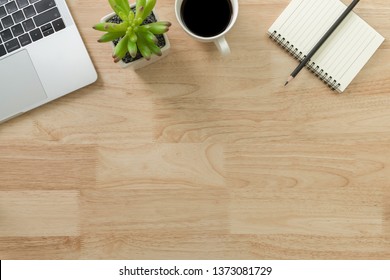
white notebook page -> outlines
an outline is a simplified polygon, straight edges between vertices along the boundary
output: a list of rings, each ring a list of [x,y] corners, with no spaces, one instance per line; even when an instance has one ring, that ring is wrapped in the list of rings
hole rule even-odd
[[[341,92],[345,90],[383,42],[384,38],[352,11],[331,36],[311,59],[317,66],[339,83],[340,87],[337,90]],[[346,10],[346,5],[338,0],[292,0],[288,6],[270,28],[268,31],[270,35],[275,31],[282,37],[306,56],[312,49],[338,18]]]

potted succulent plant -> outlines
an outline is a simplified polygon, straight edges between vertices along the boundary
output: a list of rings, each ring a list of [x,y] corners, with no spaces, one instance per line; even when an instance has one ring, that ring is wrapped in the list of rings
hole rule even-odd
[[[170,48],[169,40],[165,33],[169,30],[171,23],[166,21],[159,21],[157,16],[153,9],[157,0],[138,0],[130,6],[128,0],[107,0],[114,12],[102,18],[100,23],[96,24],[93,28],[100,31],[107,32],[97,42],[112,42],[113,46],[113,54],[114,62],[120,62],[122,67],[126,67],[131,66],[134,70],[156,61],[165,56],[168,52]]]

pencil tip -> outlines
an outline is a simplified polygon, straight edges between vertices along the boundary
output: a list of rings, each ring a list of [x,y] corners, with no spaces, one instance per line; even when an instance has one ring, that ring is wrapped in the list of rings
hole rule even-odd
[[[293,76],[289,76],[285,84],[286,87],[289,83],[290,82],[294,79]]]

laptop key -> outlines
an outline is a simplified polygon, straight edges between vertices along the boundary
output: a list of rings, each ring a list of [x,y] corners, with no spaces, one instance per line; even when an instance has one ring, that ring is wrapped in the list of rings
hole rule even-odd
[[[25,34],[24,34],[20,36],[18,37],[20,38],[18,38],[21,45],[21,46],[25,46],[31,43],[32,43],[32,42],[28,33],[27,33]]]
[[[8,0],[0,0],[0,5],[2,5],[8,2]]]
[[[38,14],[53,7],[56,6],[54,0],[42,0],[38,2],[34,5],[34,6]]]
[[[7,15],[7,13],[4,7],[5,6],[0,6],[0,18],[1,18]]]
[[[25,31],[28,32],[34,29],[35,27],[35,25],[32,19],[29,19],[25,21],[21,24],[23,25]]]
[[[43,38],[43,36],[39,28],[37,28],[35,29],[29,33],[31,37],[34,42],[42,38]]]
[[[57,31],[61,30],[65,28],[65,25],[62,19],[60,18],[52,22],[53,26],[55,30],[56,31]]]
[[[9,53],[16,50],[20,48],[20,46],[19,42],[16,38],[12,40],[5,43],[5,47],[6,47],[8,53]]]
[[[0,57],[4,56],[6,53],[5,47],[2,45],[0,45]]]
[[[5,5],[6,9],[8,13],[8,14],[12,14],[14,12],[18,10],[17,6],[15,2],[16,1],[13,1]]]
[[[18,23],[24,20],[25,20],[25,18],[23,13],[20,9],[19,11],[15,12],[12,16],[14,20],[15,23]]]
[[[13,25],[14,25],[14,24],[13,20],[11,16],[6,16],[8,17],[4,17],[2,20],[2,23],[4,28],[7,28]]]
[[[12,32],[14,36],[15,37],[16,37],[24,33],[24,31],[21,24],[18,24],[12,27],[11,28]]]
[[[5,30],[1,32],[0,31],[0,35],[3,41],[5,42],[13,38],[13,36],[10,30],[11,29],[7,29]]]
[[[31,17],[35,15],[36,15],[36,13],[34,8],[31,4],[31,6],[29,6],[23,9],[24,13],[26,17],[27,18]]]
[[[28,6],[29,4],[28,0],[16,0],[17,3],[20,9],[22,9],[24,7]]]
[[[40,26],[53,20],[60,17],[60,14],[58,8],[53,8],[51,9],[46,11],[41,14],[38,15],[33,18],[36,25],[36,26]]]
[[[42,32],[45,37],[54,33],[54,30],[51,24],[49,23],[47,24],[42,26],[41,29]]]

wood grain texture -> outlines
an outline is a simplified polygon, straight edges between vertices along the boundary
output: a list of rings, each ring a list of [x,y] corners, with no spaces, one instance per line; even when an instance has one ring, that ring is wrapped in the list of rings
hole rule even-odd
[[[195,43],[178,25],[174,12],[174,0],[158,0],[157,7],[160,17],[174,23],[168,34],[172,45],[171,53],[161,61],[137,72],[120,68],[112,62],[110,45],[95,43],[101,33],[91,30],[92,25],[111,10],[106,0],[69,0],[68,3],[99,74],[99,80],[94,84],[1,125],[0,130],[0,259],[354,259],[389,259],[390,253],[390,43],[386,41],[344,94],[335,94],[305,70],[287,89],[282,83],[297,63],[272,43],[264,33],[287,4],[289,0],[240,0],[239,20],[227,37],[233,54],[223,59],[213,44]],[[385,37],[390,38],[390,6],[386,0],[369,0],[360,2],[355,11]]]

